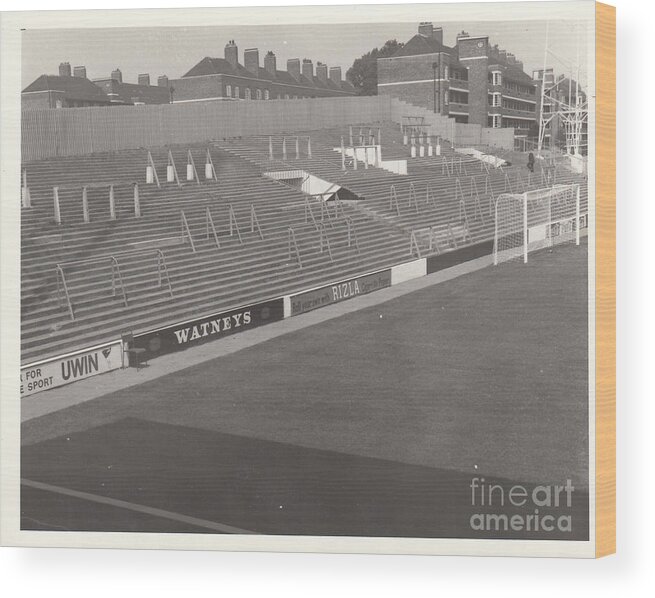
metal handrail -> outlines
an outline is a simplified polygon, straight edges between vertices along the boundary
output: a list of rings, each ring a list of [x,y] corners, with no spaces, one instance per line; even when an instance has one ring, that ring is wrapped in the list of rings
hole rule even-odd
[[[180,182],[176,166],[171,148],[168,152],[168,156],[167,167],[172,166],[173,168],[174,176],[178,186],[181,186],[181,182]]]
[[[206,235],[206,240],[209,240],[210,227],[213,234],[214,238],[217,248],[220,248],[220,244],[217,233],[215,227],[212,215],[209,206],[206,209],[206,228],[207,226]]]
[[[263,232],[260,225],[255,209],[254,204],[251,204],[251,209],[250,213],[251,219],[251,233],[255,233],[255,227],[256,225],[260,237],[263,241],[264,237]]]
[[[288,261],[291,261],[292,249],[292,244],[294,248],[297,260],[300,269],[302,269],[302,263],[299,249],[293,228],[289,226],[288,231]]]
[[[243,242],[235,212],[233,206],[230,204],[228,204],[229,220],[229,224],[230,236],[232,236],[234,230],[236,230],[237,236],[240,244],[243,244]]]
[[[168,285],[170,296],[172,300],[174,297],[172,286],[169,275],[167,265],[163,251],[159,249],[156,250],[157,258],[158,278],[159,288],[161,288],[163,283],[162,278],[162,267],[165,274]]]
[[[182,232],[184,236],[185,232],[187,237],[188,237],[191,248],[194,254],[196,250],[193,240],[188,223],[184,210],[181,210],[181,216]]]
[[[349,216],[345,216],[344,219],[347,225],[348,247],[351,247],[353,241],[358,253],[361,253],[357,236],[356,231],[353,220]]]
[[[191,150],[192,149],[188,149],[187,160],[188,158],[188,163],[190,163],[193,169],[194,176],[196,181],[198,185],[201,185],[200,179],[197,171]]]
[[[329,240],[324,222],[321,222],[318,229],[319,235],[320,252],[323,253],[323,249],[324,243],[327,248],[328,254],[332,263],[334,261]]]
[[[72,320],[76,319],[75,318],[74,312],[63,269],[61,265],[57,263],[56,268],[57,294],[60,306],[61,304],[61,297],[60,276],[62,283],[63,287],[65,296],[67,301],[69,312]]]
[[[153,173],[154,178],[159,189],[161,186],[159,178],[155,164],[150,150],[148,150],[148,160],[151,167],[152,167]]]

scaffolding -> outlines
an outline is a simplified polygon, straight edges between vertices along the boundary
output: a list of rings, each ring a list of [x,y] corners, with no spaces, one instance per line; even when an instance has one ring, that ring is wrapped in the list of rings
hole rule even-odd
[[[548,47],[548,24],[547,24],[540,98],[540,114],[537,150],[537,157],[541,156],[544,149],[547,135],[550,134],[550,147],[555,148],[555,140],[553,139],[554,123],[558,122],[563,125],[565,136],[565,146],[567,154],[581,156],[586,145],[585,138],[585,127],[588,121],[588,104],[586,95],[581,90],[580,80],[581,74],[581,64],[579,48],[579,35],[576,35],[576,64],[559,56]],[[562,93],[560,87],[563,78],[555,78],[554,69],[547,66],[549,58],[558,61],[568,75],[568,93]],[[552,75],[552,82],[547,81],[547,76]]]

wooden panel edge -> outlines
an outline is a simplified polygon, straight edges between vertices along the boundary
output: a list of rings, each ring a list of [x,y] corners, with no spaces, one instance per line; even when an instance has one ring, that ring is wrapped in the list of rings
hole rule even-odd
[[[616,7],[596,2],[596,172],[596,420],[595,424],[596,436],[596,513],[595,520],[597,558],[616,552],[616,294],[616,47]]]

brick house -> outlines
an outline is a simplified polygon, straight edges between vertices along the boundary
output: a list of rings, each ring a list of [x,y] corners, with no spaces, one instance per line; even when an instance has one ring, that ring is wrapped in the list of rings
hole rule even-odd
[[[350,83],[342,79],[341,67],[328,68],[326,64],[317,63],[315,70],[312,61],[308,59],[291,59],[287,61],[287,71],[277,70],[276,55],[270,51],[264,56],[264,67],[260,66],[259,50],[255,48],[245,50],[243,54],[243,64],[239,63],[237,46],[232,39],[225,47],[224,58],[215,58],[205,57],[179,79],[171,80],[173,103],[208,100],[260,100],[355,96],[355,90]]]
[[[122,74],[119,68],[111,72],[110,78],[94,79],[92,82],[103,90],[113,104],[133,105],[138,104],[159,104],[170,103],[171,96],[166,76],[159,78],[160,84],[154,86],[150,84],[150,74],[138,74],[138,83],[129,83],[123,82]]]
[[[458,122],[479,124],[484,127],[501,128],[514,128],[516,135],[533,134],[538,127],[539,82],[523,71],[523,63],[512,54],[491,45],[488,36],[471,36],[464,31],[457,35],[455,45],[450,47],[443,44],[443,29],[425,21],[418,26],[418,33],[391,57],[377,59],[378,81],[378,95],[389,95],[452,117]]]
[[[143,104],[159,104],[171,102],[167,79],[163,76],[164,86],[151,86],[148,74],[139,75],[138,84],[123,83],[121,71],[117,69],[111,73],[111,77],[106,79],[88,80],[85,66],[76,66],[71,74],[71,65],[67,62],[59,64],[59,75],[42,75],[23,90],[21,95],[22,109],[40,109]]]
[[[22,109],[38,109],[101,106],[110,105],[110,100],[102,90],[86,78],[86,72],[79,67],[75,67],[75,75],[71,75],[71,68],[69,63],[60,63],[58,75],[41,75],[22,91],[21,97]]]

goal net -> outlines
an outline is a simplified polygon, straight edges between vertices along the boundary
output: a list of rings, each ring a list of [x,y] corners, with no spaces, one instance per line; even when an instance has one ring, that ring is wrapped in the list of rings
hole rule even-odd
[[[530,191],[520,194],[502,194],[497,198],[495,206],[494,257],[494,264],[510,260],[521,259],[527,264],[529,252],[550,247],[558,243],[573,242],[579,245],[580,231],[587,218],[580,213],[580,188],[578,184],[561,185]]]

